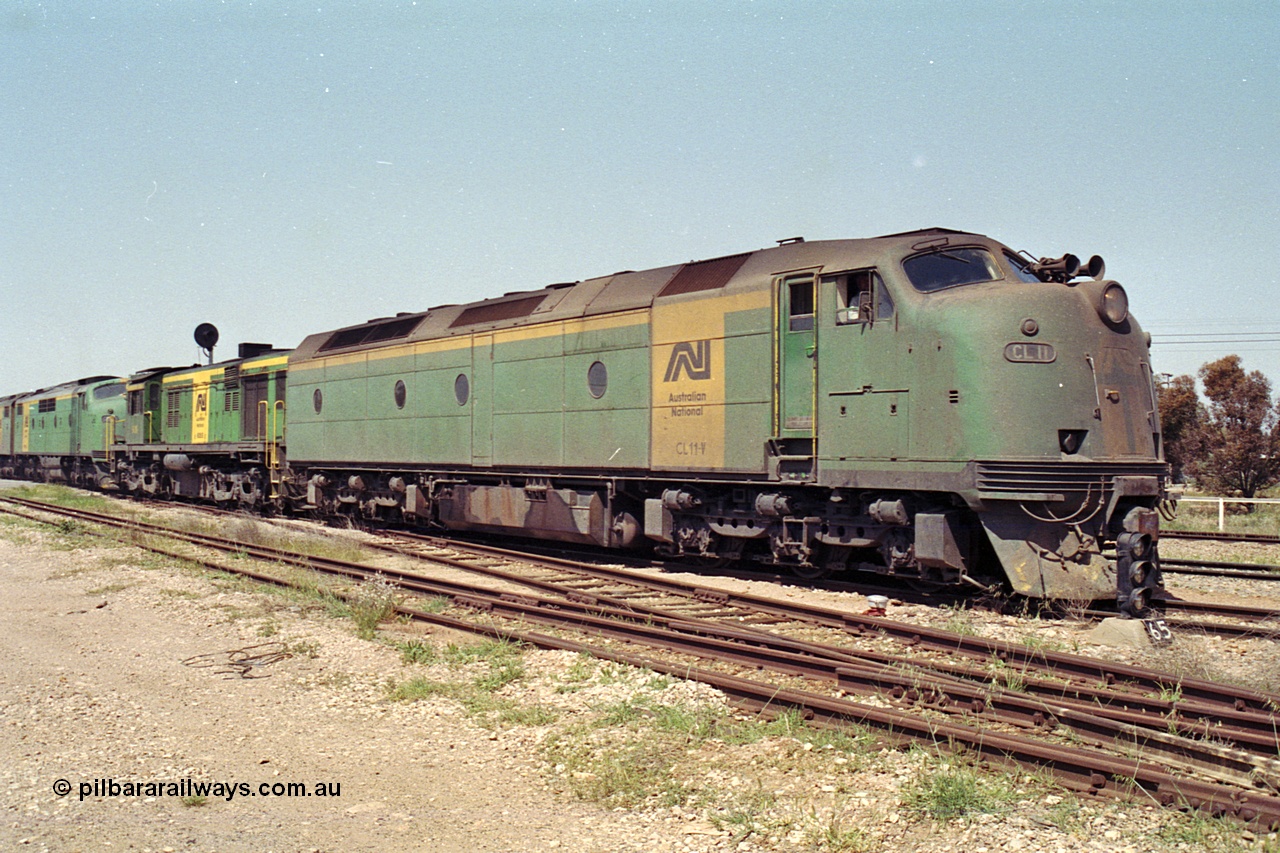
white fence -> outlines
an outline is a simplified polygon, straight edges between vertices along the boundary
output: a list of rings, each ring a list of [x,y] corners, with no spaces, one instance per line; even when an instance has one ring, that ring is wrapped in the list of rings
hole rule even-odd
[[[1221,497],[1178,497],[1177,502],[1182,503],[1216,503],[1218,507],[1218,523],[1220,532],[1225,531],[1225,505],[1230,504],[1280,504],[1280,499],[1252,499]]]

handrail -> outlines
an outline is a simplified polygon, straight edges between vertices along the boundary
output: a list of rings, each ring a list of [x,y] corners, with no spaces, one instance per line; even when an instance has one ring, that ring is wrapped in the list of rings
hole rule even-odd
[[[115,428],[118,418],[113,415],[107,415],[104,419],[104,438],[105,462],[109,470],[113,459],[112,450],[116,438]]]

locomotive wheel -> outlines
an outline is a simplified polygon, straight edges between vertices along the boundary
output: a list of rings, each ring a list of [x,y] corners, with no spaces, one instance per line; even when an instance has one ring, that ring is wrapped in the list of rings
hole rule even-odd
[[[790,567],[792,573],[797,576],[806,580],[819,580],[829,577],[832,573],[831,569],[824,566],[804,565],[794,565]]]

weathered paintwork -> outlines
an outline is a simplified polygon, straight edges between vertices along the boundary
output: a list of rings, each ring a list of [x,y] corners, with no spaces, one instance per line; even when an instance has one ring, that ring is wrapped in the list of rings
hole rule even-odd
[[[9,398],[4,401],[0,437],[8,457],[2,468],[14,475],[40,480],[64,481],[85,485],[99,485],[106,481],[109,452],[113,446],[118,415],[123,411],[124,380],[116,377],[97,376]]]
[[[283,407],[275,405],[284,398],[278,387],[287,365],[288,355],[272,351],[272,354],[167,372],[160,380],[161,406],[160,443],[170,445],[204,445],[262,441],[270,434],[278,441],[284,434]],[[130,439],[136,424],[141,434],[148,417],[144,408],[140,421],[130,421]],[[153,424],[158,416],[154,412],[149,417]],[[147,390],[132,385],[134,391]]]
[[[277,496],[275,488],[283,475],[286,414],[284,399],[289,354],[263,345],[242,345],[241,357],[211,365],[177,369],[155,368],[134,374],[127,382],[127,415],[121,426],[122,448],[113,470],[121,488],[126,491],[165,496],[185,496],[261,507]]]
[[[912,572],[947,581],[983,575],[980,564],[994,555],[1014,589],[1027,594],[1095,597],[1117,587],[1113,563],[1101,557],[1101,543],[1134,526],[1146,527],[1163,494],[1164,472],[1146,338],[1132,317],[1111,324],[1099,313],[1104,282],[1035,275],[1035,265],[987,237],[938,229],[872,239],[788,244],[754,253],[612,276],[378,321],[309,337],[291,357],[289,454],[297,469],[314,471],[306,490],[308,505],[337,500],[373,513],[391,509],[462,528],[503,530],[616,544],[630,540],[633,526],[674,551],[709,556],[750,555],[814,572],[879,562],[885,572]],[[916,287],[903,263],[940,267],[978,255],[986,256],[990,280]],[[342,471],[364,472],[344,484]]]

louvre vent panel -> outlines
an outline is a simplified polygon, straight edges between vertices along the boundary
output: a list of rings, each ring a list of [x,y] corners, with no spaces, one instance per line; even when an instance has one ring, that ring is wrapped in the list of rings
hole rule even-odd
[[[979,491],[993,493],[1007,492],[1012,493],[1078,493],[1097,489],[1102,482],[1109,491],[1118,476],[1153,476],[1163,479],[1168,468],[1162,463],[1082,463],[1070,464],[1058,462],[1044,463],[988,462],[977,464],[977,484]]]

